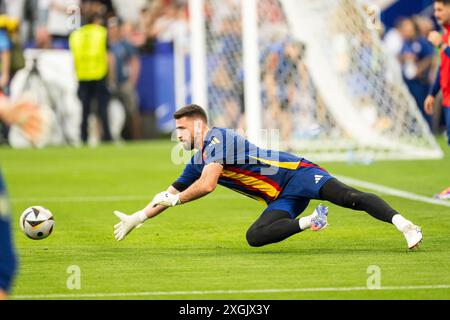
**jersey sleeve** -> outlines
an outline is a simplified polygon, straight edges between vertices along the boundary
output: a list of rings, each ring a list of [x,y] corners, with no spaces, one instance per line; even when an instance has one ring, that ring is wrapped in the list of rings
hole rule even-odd
[[[450,57],[450,48],[448,45],[444,50],[444,54],[448,57]]]
[[[226,160],[226,155],[227,149],[226,151],[226,146],[222,144],[216,144],[218,145],[214,145],[208,146],[205,150],[205,165],[208,165],[214,163],[223,164],[221,165],[225,164]]]
[[[422,58],[434,57],[433,56],[435,55],[435,48],[431,44],[426,41],[428,40],[423,40],[422,43],[423,50],[422,51]]]
[[[180,192],[184,191],[197,180],[200,178],[201,173],[199,173],[199,171],[195,169],[195,164],[191,161],[185,168],[182,174],[171,186]]]
[[[440,65],[437,71],[435,80],[433,85],[430,89],[429,94],[430,95],[434,97],[438,96],[437,95],[441,89],[440,80],[441,80],[441,76]]]

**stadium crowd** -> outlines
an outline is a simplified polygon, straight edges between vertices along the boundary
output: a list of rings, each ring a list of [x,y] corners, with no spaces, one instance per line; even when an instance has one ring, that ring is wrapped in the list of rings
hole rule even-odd
[[[90,101],[100,92],[98,98],[105,106],[98,106],[102,121],[107,122],[107,114],[101,110],[106,108],[111,96],[118,97],[124,106],[127,114],[127,120],[123,136],[127,139],[142,139],[141,115],[136,90],[140,71],[139,56],[152,53],[156,42],[173,42],[176,30],[182,29],[188,35],[188,15],[187,0],[146,0],[122,1],[100,0],[20,0],[12,1],[2,0],[0,4],[0,49],[1,53],[0,88],[3,95],[8,95],[11,81],[17,71],[25,66],[23,51],[28,48],[72,50],[69,39],[73,29],[68,28],[68,23],[84,25],[95,20],[97,24],[107,28],[108,42],[106,49],[110,56],[105,75],[100,72],[97,80],[104,80],[101,86],[81,87],[78,93],[84,111],[88,114]],[[304,47],[285,36],[287,24],[277,0],[262,0],[260,7],[261,24],[268,41],[261,43],[262,87],[262,96],[265,109],[265,127],[282,127],[285,139],[289,134],[307,135],[314,131],[314,123],[302,125],[308,132],[293,132],[290,113],[303,114],[299,119],[308,119],[303,115],[312,113],[329,123],[323,104],[315,89],[303,60]],[[219,125],[244,129],[243,74],[240,55],[242,34],[237,0],[207,1],[207,32],[212,40],[208,44],[208,72],[211,76],[211,83],[208,89],[211,100],[211,118]],[[423,16],[399,18],[395,27],[382,34],[387,51],[397,58],[401,66],[405,83],[430,126],[436,132],[443,130],[440,115],[437,111],[434,121],[424,110],[424,102],[433,82],[438,63],[438,58],[432,44],[427,41],[428,33],[436,27],[431,17]],[[367,86],[384,85],[371,77],[386,67],[382,65],[380,70],[350,70],[347,81],[354,84],[354,97],[364,104],[370,98],[365,90]],[[360,51],[359,59],[371,59],[371,53],[364,47],[364,37],[356,49]],[[111,140],[110,134],[104,125],[104,140]],[[124,6],[133,9],[134,14],[126,15]],[[82,20],[77,21],[70,18],[79,13]],[[377,124],[381,127],[388,126],[387,122]],[[368,61],[352,61],[356,65]],[[85,133],[81,132],[82,140],[86,140]],[[3,136],[7,130],[3,125]]]
[[[18,1],[0,1],[0,89],[2,95],[9,95],[11,81],[17,71],[25,67],[24,51],[28,49],[57,50],[71,50],[74,55],[77,49],[70,46],[70,38],[76,29],[91,24],[97,24],[107,31],[107,43],[104,49],[107,51],[108,59],[104,77],[100,71],[98,80],[104,80],[104,86],[85,86],[81,69],[90,67],[82,64],[76,64],[76,70],[80,86],[78,93],[84,111],[91,110],[85,105],[91,103],[93,98],[99,98],[98,112],[103,123],[107,120],[107,114],[101,110],[107,108],[111,97],[117,97],[125,108],[127,116],[126,124],[122,134],[125,139],[142,139],[142,132],[137,91],[137,83],[140,73],[140,56],[153,53],[156,42],[173,42],[176,28],[182,28],[187,32],[187,0],[141,0],[127,1],[95,0],[20,0]],[[90,50],[99,51],[99,43],[90,40],[89,48],[83,47],[80,56]],[[107,126],[103,126],[103,140],[110,140],[111,136],[107,131]],[[0,142],[6,140],[8,128],[0,124],[3,138]],[[85,140],[82,128],[81,140]]]
[[[435,27],[432,19],[425,16],[415,16],[411,17],[402,17],[397,20],[395,27],[388,31],[384,36],[384,43],[389,53],[398,58],[401,65],[404,80],[422,113],[431,128],[433,128],[433,118],[425,112],[424,107],[425,100],[434,82],[434,77],[438,64],[438,56],[435,52],[433,45],[427,39],[429,34]]]

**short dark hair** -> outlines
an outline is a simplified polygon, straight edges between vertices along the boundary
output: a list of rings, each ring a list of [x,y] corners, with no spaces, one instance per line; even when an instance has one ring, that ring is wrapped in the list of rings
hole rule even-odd
[[[197,117],[201,119],[205,122],[207,123],[208,121],[208,117],[206,111],[201,107],[197,105],[193,104],[184,107],[179,110],[173,114],[174,119],[178,120],[184,117]]]
[[[445,5],[450,5],[450,0],[434,0],[435,4],[436,2],[443,3]]]
[[[88,15],[87,15],[85,20],[87,24],[92,24],[96,23],[104,25],[104,18],[101,14],[97,13],[93,13]]]

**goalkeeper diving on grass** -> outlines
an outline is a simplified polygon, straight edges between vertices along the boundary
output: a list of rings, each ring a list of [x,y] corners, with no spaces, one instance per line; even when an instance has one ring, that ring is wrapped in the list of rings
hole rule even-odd
[[[421,228],[405,218],[376,195],[359,191],[344,184],[332,176],[323,168],[301,157],[289,153],[260,149],[233,130],[218,128],[209,128],[207,114],[199,105],[189,105],[174,113],[177,137],[186,151],[197,150],[180,177],[167,190],[156,195],[149,205],[142,210],[130,215],[114,211],[120,221],[115,227],[114,233],[116,240],[121,241],[134,229],[140,226],[146,221],[160,214],[168,208],[194,201],[212,193],[220,185],[264,203],[266,208],[258,219],[248,230],[246,236],[249,246],[260,247],[279,242],[292,236],[307,230],[320,231],[327,227],[328,208],[320,204],[311,215],[297,219],[307,208],[312,199],[328,201],[336,205],[354,210],[365,211],[376,219],[392,224],[405,236],[409,250],[417,248],[423,239]]]

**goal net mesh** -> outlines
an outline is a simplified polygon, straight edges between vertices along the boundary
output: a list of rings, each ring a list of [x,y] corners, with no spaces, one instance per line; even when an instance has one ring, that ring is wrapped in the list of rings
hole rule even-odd
[[[262,105],[261,119],[250,119],[259,122],[262,129],[279,129],[281,147],[315,159],[328,160],[354,160],[440,158],[442,153],[414,101],[403,82],[398,63],[384,51],[376,23],[357,0],[318,0],[310,1],[288,0],[258,0],[258,36],[259,50],[260,82],[261,92],[257,93]],[[245,114],[244,93],[244,77],[246,72],[243,64],[242,25],[242,0],[205,0],[207,59],[208,107],[212,125],[245,130],[245,116],[253,117]]]

